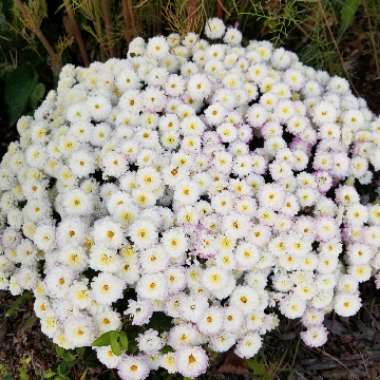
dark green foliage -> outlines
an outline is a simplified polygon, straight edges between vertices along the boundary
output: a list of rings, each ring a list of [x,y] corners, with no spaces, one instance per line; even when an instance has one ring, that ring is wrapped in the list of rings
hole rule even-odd
[[[4,102],[7,113],[7,117],[10,124],[13,125],[23,113],[29,110],[33,110],[39,103],[45,94],[45,85],[38,81],[38,76],[34,68],[28,65],[23,66],[19,66],[13,70],[6,72],[3,79],[4,85],[4,95],[5,93]]]

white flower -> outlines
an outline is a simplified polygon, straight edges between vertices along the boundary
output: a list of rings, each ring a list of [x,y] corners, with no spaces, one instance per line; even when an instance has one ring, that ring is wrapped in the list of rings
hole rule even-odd
[[[52,297],[63,298],[67,293],[75,277],[74,272],[66,267],[62,266],[58,266],[50,269],[50,270],[46,275],[44,281],[48,292]]]
[[[73,347],[78,347],[89,346],[94,340],[96,336],[96,330],[91,317],[81,316],[79,317],[72,317],[65,320],[64,325],[64,333],[67,340],[69,344]]]
[[[182,205],[190,205],[195,203],[199,197],[200,193],[199,186],[194,182],[193,181],[183,180],[175,187],[174,198],[174,199]]]
[[[201,333],[205,335],[214,335],[218,333],[222,329],[224,316],[223,308],[215,306],[209,308],[201,317],[198,321],[197,325]]]
[[[120,224],[116,223],[110,218],[106,217],[106,218],[99,219],[95,222],[94,227],[93,234],[95,243],[107,247],[116,249],[121,247],[124,242],[124,236],[123,231]]]
[[[184,290],[187,284],[185,271],[182,267],[178,266],[173,266],[175,267],[169,267],[166,271],[166,273],[168,288],[169,293],[173,294],[177,294],[180,291]]]
[[[325,123],[332,123],[336,121],[337,114],[336,109],[333,105],[325,101],[323,101],[316,105],[314,109],[313,115],[314,117],[314,121],[319,125],[321,125]]]
[[[118,365],[118,374],[122,380],[142,380],[148,377],[150,370],[148,364],[143,360],[137,357],[127,355],[122,357],[120,362]]]
[[[146,274],[141,277],[136,286],[136,291],[141,299],[156,300],[164,300],[167,294],[167,281],[165,277],[162,273],[158,273],[154,274]]]
[[[242,270],[246,270],[254,268],[254,266],[258,261],[260,258],[260,254],[258,249],[255,245],[248,243],[242,243],[237,246],[235,253],[235,257],[237,265],[237,269],[238,268]]]
[[[235,353],[240,357],[246,359],[252,358],[259,350],[261,348],[262,342],[260,335],[251,332],[247,334],[241,339],[238,342],[235,349]]]
[[[163,368],[170,374],[173,374],[177,372],[177,369],[175,361],[175,353],[173,352],[170,352],[166,353],[161,356],[160,365]]]
[[[132,322],[133,325],[140,325],[147,324],[152,316],[153,310],[152,304],[148,301],[139,301],[137,302],[133,300],[129,300],[128,308],[127,309],[125,313],[126,314],[131,315],[133,319]]]
[[[119,268],[121,264],[121,258],[117,254],[116,250],[111,249],[104,246],[94,245],[91,251],[89,264],[92,269],[107,272],[116,272]]]
[[[158,236],[156,228],[152,222],[145,220],[138,220],[131,225],[129,229],[129,234],[133,242],[137,247],[142,248],[147,248],[155,244]]]
[[[63,199],[62,201],[65,212],[69,215],[73,215],[78,216],[87,215],[91,213],[93,209],[93,204],[92,200],[91,195],[87,194],[81,189],[73,189],[68,191],[63,195]]]
[[[222,38],[225,32],[225,26],[222,20],[218,18],[210,18],[212,19],[208,19],[205,25],[205,33],[208,38],[213,39],[218,39]]]
[[[334,303],[334,309],[338,315],[345,317],[351,316],[356,314],[360,308],[361,306],[361,301],[358,295],[343,293],[338,293],[335,298]]]
[[[126,90],[138,88],[139,83],[139,79],[138,76],[133,69],[127,67],[119,73],[119,74],[116,78],[116,82],[118,87],[123,91],[127,91]],[[129,47],[131,48],[131,45],[133,41],[132,40]]]
[[[147,354],[152,355],[156,353],[163,347],[164,343],[164,341],[159,337],[158,332],[158,331],[151,329],[150,329],[141,334],[137,337],[137,341],[139,349],[143,352]]]
[[[299,297],[295,296],[291,296],[283,299],[280,305],[280,309],[282,314],[284,314],[287,318],[291,319],[300,318],[303,314],[304,313],[306,308],[306,304],[305,300],[304,300]]]
[[[189,95],[194,99],[198,100],[202,100],[208,97],[211,91],[211,85],[206,75],[198,74],[196,74],[189,78],[189,79],[187,87]]]
[[[139,256],[139,260],[143,271],[147,273],[153,273],[163,271],[167,268],[169,259],[162,246],[154,246],[141,252]]]
[[[227,30],[223,40],[228,44],[231,45],[238,45],[241,43],[242,39],[242,34],[238,29],[229,27]]]
[[[86,177],[95,171],[95,161],[93,155],[85,150],[81,150],[83,151],[78,151],[74,152],[70,158],[69,165],[70,169],[72,170],[73,174],[79,177]]]
[[[154,37],[150,39],[149,39],[147,47],[147,52],[153,57],[160,59],[164,58],[167,55],[169,48],[168,44],[165,38],[166,37],[159,36],[158,37]]]
[[[259,306],[259,299],[256,292],[252,288],[248,286],[237,286],[233,292],[230,298],[230,304],[238,309],[245,314],[248,314],[254,310]]]
[[[113,353],[112,350],[111,346],[105,346],[101,347],[97,347],[96,350],[98,360],[102,363],[108,368],[112,369],[117,368],[121,361],[121,356],[118,356]]]
[[[207,355],[204,350],[200,347],[185,347],[177,350],[175,354],[175,360],[177,369],[179,373],[183,376],[193,378],[197,377],[202,374],[205,373],[208,365],[208,359]]]
[[[266,122],[268,118],[268,114],[265,108],[260,105],[256,104],[255,104],[248,109],[247,115],[247,119],[249,123],[251,126],[256,128],[260,127]]]
[[[319,347],[325,344],[327,340],[327,336],[328,334],[326,328],[323,326],[315,326],[309,328],[305,331],[301,333],[301,337],[305,344],[311,347]]]
[[[101,273],[94,278],[91,284],[92,293],[93,297],[98,303],[102,304],[109,305],[121,298],[125,285],[123,281],[115,275],[107,273]]]
[[[211,293],[218,292],[225,288],[228,282],[229,282],[230,276],[227,271],[223,269],[218,267],[214,267],[210,266],[203,272],[202,277],[202,283]]]
[[[200,294],[198,295],[194,294],[190,294],[189,296],[183,294],[181,303],[180,308],[181,315],[183,319],[196,323],[200,319],[202,315],[208,307],[208,301],[206,296]]]
[[[110,113],[112,108],[111,104],[107,98],[100,96],[92,96],[94,97],[89,97],[86,103],[89,113],[92,118],[97,121],[105,120],[108,116]]]
[[[33,240],[37,247],[42,250],[48,251],[52,250],[55,246],[56,243],[55,238],[55,229],[53,226],[47,225],[41,225],[37,227],[33,236]],[[4,234],[3,236],[3,242],[4,240]]]
[[[126,160],[124,156],[116,152],[110,152],[105,154],[102,158],[102,163],[104,174],[108,176],[115,177],[121,177],[126,172],[127,164]]]
[[[271,208],[272,209],[277,210],[281,209],[282,206],[284,202],[284,193],[281,187],[277,185],[265,184],[260,190],[258,197],[259,197],[259,202],[260,202],[262,206]]]

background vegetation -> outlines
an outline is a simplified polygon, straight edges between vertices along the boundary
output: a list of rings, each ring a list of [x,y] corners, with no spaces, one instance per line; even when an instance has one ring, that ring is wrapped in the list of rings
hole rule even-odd
[[[17,138],[15,124],[20,114],[32,112],[49,89],[54,88],[61,65],[71,63],[86,66],[92,61],[125,56],[129,40],[138,35],[146,37],[173,32],[201,31],[206,18],[215,15],[223,18],[227,24],[238,24],[246,39],[269,39],[277,46],[285,46],[295,51],[304,63],[345,77],[349,80],[356,95],[364,97],[372,110],[378,113],[380,109],[380,0],[123,0],[0,0],[0,127],[2,135],[0,142],[0,157],[9,142]],[[306,348],[298,338],[300,327],[297,323],[283,321],[280,329],[266,338],[265,348],[256,359],[244,363],[231,354],[217,359],[206,379],[226,379],[251,378],[264,380],[275,379],[380,379],[380,301],[372,284],[366,284],[363,288],[365,299],[364,308],[356,318],[348,320],[331,316],[327,322],[331,332],[329,343],[322,349],[314,350]],[[32,296],[27,293],[15,299],[0,291],[0,379],[48,379],[63,380],[116,379],[115,373],[99,366],[90,350],[65,351],[54,346],[40,333],[37,320],[32,311]],[[174,380],[174,377],[158,373],[153,379]]]

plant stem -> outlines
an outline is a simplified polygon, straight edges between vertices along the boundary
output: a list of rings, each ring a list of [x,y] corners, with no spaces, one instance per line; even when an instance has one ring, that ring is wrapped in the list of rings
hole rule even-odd
[[[122,0],[122,12],[124,24],[124,37],[127,43],[129,43],[135,34],[136,30],[135,29],[135,22],[132,4],[132,0]]]
[[[108,48],[109,56],[112,57],[114,56],[113,43],[112,33],[111,16],[111,5],[110,0],[102,0],[101,2],[101,6],[102,14],[104,22],[106,36]]]
[[[224,14],[223,0],[216,0],[216,15],[217,17],[222,19]]]
[[[194,31],[194,30],[196,22],[195,19],[196,19],[197,7],[197,0],[187,0],[187,32]]]
[[[79,50],[82,62],[84,66],[88,66],[89,64],[89,59],[82,36],[80,29],[77,22],[76,21],[72,7],[70,3],[70,0],[64,0],[65,9],[67,14],[70,26],[70,28],[75,39],[78,45]]]
[[[92,20],[94,27],[95,33],[97,37],[99,45],[100,53],[100,57],[102,61],[105,60],[106,54],[106,47],[104,43],[104,39],[102,33],[102,26],[99,7],[99,1],[101,2],[102,0],[91,0],[94,2],[92,3],[93,9],[93,14],[94,18]]]

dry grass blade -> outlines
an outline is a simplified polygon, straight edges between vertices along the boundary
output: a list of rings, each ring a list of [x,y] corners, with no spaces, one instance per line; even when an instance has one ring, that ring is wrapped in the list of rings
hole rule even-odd
[[[57,75],[60,69],[61,65],[61,57],[56,52],[46,37],[42,32],[40,27],[42,20],[47,14],[46,7],[46,3],[41,0],[35,0],[29,3],[29,5],[24,4],[21,0],[14,0],[15,5],[19,13],[19,18],[23,25],[33,33],[38,39],[44,47],[48,54],[51,66],[53,72]]]
[[[336,38],[335,38],[331,28],[323,5],[321,1],[322,0],[318,0],[318,5],[326,27],[329,35],[336,51],[338,57],[341,64],[342,70],[343,70],[348,81],[349,81],[352,88],[356,96],[359,96],[359,94],[352,82],[350,78],[350,75],[347,70],[345,66],[345,63],[339,48]]]

